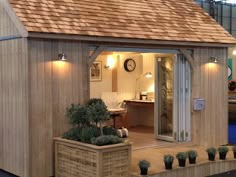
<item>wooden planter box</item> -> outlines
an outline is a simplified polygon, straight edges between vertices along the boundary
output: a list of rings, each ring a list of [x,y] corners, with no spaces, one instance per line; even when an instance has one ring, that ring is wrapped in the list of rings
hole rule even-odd
[[[78,142],[64,139],[60,138],[55,138],[55,169],[56,177],[130,177],[131,153],[131,143],[122,143],[113,145],[101,146],[97,146]]]

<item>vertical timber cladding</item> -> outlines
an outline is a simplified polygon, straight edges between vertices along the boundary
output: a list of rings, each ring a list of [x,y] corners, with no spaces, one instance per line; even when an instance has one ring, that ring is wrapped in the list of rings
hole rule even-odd
[[[227,130],[228,124],[227,108],[228,110],[227,94],[228,90],[227,85],[227,48],[195,48],[194,51],[194,67],[193,71],[192,92],[192,98],[204,98],[206,101],[205,110],[198,112],[193,112],[192,116],[193,142],[197,144],[210,146],[213,145],[222,145],[228,143],[228,134]],[[209,58],[214,55],[219,60],[219,64],[209,63]]]
[[[0,37],[4,37],[9,36],[18,35],[20,34],[16,28],[15,25],[10,18],[1,3],[0,4],[0,23],[1,21],[0,26]]]
[[[28,141],[29,137],[28,116],[28,67],[27,44],[27,39],[20,39],[5,41],[0,41],[0,169],[10,172],[17,175],[17,176],[28,177],[28,166],[29,146]]]
[[[46,177],[53,176],[53,137],[61,136],[70,126],[65,117],[65,109],[72,103],[81,103],[85,101],[89,98],[89,68],[87,62],[88,49],[87,45],[79,42],[37,39],[29,39],[29,58],[30,72],[29,76],[30,80],[30,138],[31,157],[30,161],[31,177]],[[65,53],[68,60],[66,61],[58,61],[58,53]]]

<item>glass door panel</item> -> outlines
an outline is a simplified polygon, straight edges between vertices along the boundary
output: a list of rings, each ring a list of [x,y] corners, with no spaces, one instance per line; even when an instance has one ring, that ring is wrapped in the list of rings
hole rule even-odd
[[[173,127],[174,105],[173,107],[174,100],[174,59],[172,58],[159,58],[158,61],[157,65],[158,83],[157,82],[158,87],[157,88],[158,92],[157,96],[158,104],[158,115],[157,126],[158,124],[157,133],[158,139],[170,140],[174,140],[173,135],[174,129],[173,131]]]

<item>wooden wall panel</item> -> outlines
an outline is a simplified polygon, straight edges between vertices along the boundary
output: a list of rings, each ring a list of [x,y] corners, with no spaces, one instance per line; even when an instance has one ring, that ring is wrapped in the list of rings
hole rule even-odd
[[[89,98],[89,68],[86,61],[87,47],[88,46],[79,42],[48,40],[33,39],[29,41],[29,64],[30,72],[29,76],[30,82],[30,126],[31,162],[30,160],[31,168],[31,177],[48,177],[53,175],[53,137],[61,136],[69,127],[68,121],[65,117],[65,109],[72,103],[81,103]],[[61,61],[57,61],[58,55],[60,53],[65,53],[68,59],[66,62]]]
[[[193,112],[192,116],[193,142],[197,144],[210,146],[211,145],[219,145],[226,144],[228,140],[228,131],[227,100],[227,52],[226,48],[198,48],[194,50],[194,64],[192,86],[192,98],[204,98],[206,101],[206,106],[205,110],[197,112]],[[209,63],[209,59],[211,56],[215,56],[219,59],[219,64]]]
[[[0,2],[0,23],[1,21],[0,26],[0,37],[9,36],[16,35],[20,35],[20,34],[12,21],[5,10],[1,4]]]
[[[0,42],[0,109],[0,168],[20,176],[28,177],[28,157],[29,153],[28,138],[28,74],[27,47],[27,43],[26,39],[17,39],[19,40],[3,41]]]

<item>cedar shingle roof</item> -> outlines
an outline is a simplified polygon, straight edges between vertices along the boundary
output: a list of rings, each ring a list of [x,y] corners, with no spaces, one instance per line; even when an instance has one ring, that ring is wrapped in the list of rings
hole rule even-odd
[[[29,32],[55,33],[83,35],[128,38],[149,39],[173,41],[225,43],[236,43],[235,39],[218,24],[192,0],[9,0],[14,10]]]

